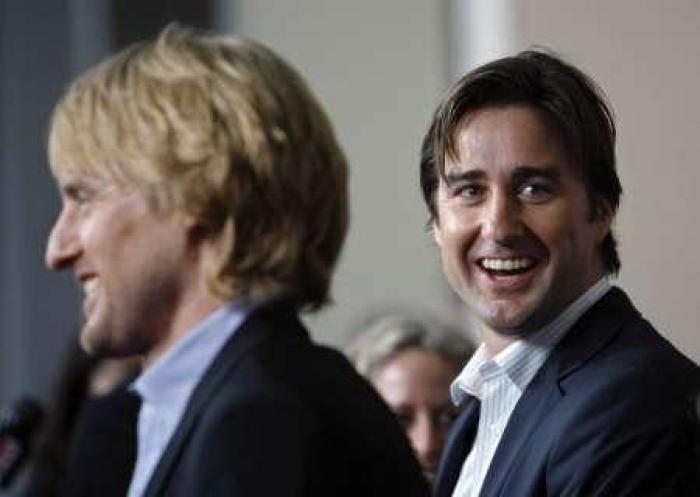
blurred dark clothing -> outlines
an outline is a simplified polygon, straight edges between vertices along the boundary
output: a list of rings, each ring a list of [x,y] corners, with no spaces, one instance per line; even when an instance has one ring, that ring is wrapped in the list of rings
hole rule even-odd
[[[141,402],[136,395],[127,390],[126,383],[105,396],[85,399],[72,427],[72,435],[66,441],[66,446],[55,455],[64,459],[53,464],[35,464],[31,471],[23,497],[82,497],[90,496],[111,497],[125,497],[133,469],[136,451],[136,420]]]
[[[61,495],[75,497],[99,496],[104,497],[124,497],[127,492],[133,470],[136,454],[136,432],[137,418],[140,406],[140,399],[123,385],[105,396],[88,400],[76,424],[74,435],[68,451],[67,469]]]
[[[88,397],[90,375],[98,363],[98,359],[90,356],[81,349],[78,343],[74,343],[68,350],[63,360],[46,412],[46,417],[36,440],[36,444],[28,466],[24,472],[25,477],[18,495],[26,497],[54,497],[60,495],[60,485],[65,473],[67,450],[78,418]]]
[[[84,484],[66,489],[66,477],[95,479],[87,462],[104,472],[111,471],[110,462],[133,461],[135,452],[129,448],[135,444],[135,436],[128,436],[134,429],[128,425],[135,421],[138,405],[134,408],[133,394],[127,392],[126,388],[141,367],[139,361],[131,359],[107,360],[89,356],[75,341],[68,349],[57,375],[57,380],[47,407],[45,419],[40,431],[33,443],[31,458],[13,488],[12,496],[31,497],[56,497],[64,495],[78,496],[77,490]],[[99,391],[94,387],[99,381],[101,387]],[[120,363],[116,371],[113,363]],[[99,495],[105,495],[105,490],[101,489]],[[125,495],[117,493],[108,495]]]

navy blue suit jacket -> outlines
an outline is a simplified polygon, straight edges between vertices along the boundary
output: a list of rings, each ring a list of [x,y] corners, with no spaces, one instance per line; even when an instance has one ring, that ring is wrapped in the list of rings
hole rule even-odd
[[[145,492],[146,497],[213,497],[224,496],[247,497],[410,496],[425,497],[429,491],[406,437],[390,411],[370,386],[339,353],[311,342],[292,305],[280,302],[255,311],[225,345],[194,391],[181,422],[159,462]]]
[[[679,497],[700,495],[698,453],[698,421],[695,403],[700,375],[697,365],[680,354],[645,321],[620,289],[614,287],[582,316],[556,348],[526,389],[511,416],[486,476],[480,497],[588,496],[668,496]],[[471,397],[452,429],[437,478],[435,492],[438,497],[450,497],[476,434],[479,414],[479,401]]]

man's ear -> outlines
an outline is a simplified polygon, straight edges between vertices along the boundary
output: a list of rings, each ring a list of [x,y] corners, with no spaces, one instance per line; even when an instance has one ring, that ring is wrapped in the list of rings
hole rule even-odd
[[[614,216],[614,212],[608,201],[602,200],[598,200],[596,204],[594,205],[593,218],[592,222],[596,224],[597,228],[597,241],[601,244],[612,228],[612,224]]]
[[[212,228],[205,223],[190,214],[182,214],[180,217],[180,221],[185,228],[188,240],[191,244],[196,245],[204,243],[207,239],[211,237],[212,232]]]
[[[432,232],[435,241],[439,247],[442,247],[442,235],[438,220],[437,219],[433,219],[430,224],[430,228]]]

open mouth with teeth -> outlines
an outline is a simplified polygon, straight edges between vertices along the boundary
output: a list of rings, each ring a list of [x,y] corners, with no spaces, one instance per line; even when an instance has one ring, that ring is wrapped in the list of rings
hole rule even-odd
[[[513,258],[482,258],[477,263],[481,269],[492,275],[499,276],[505,276],[516,275],[525,273],[531,269],[536,265],[536,261],[534,259],[527,257],[517,257]]]

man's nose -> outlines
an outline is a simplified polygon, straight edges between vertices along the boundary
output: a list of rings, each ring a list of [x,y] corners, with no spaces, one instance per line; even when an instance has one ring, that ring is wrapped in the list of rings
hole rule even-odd
[[[63,269],[71,265],[80,252],[80,246],[78,238],[75,232],[75,228],[68,217],[65,212],[62,212],[56,221],[49,235],[45,255],[45,262],[47,267],[52,270],[58,270]]]
[[[483,237],[495,242],[505,242],[511,237],[520,235],[523,229],[520,209],[520,205],[516,198],[506,192],[495,192],[489,199],[484,209],[481,229]]]
[[[431,421],[429,416],[418,416],[412,429],[409,435],[413,448],[420,463],[424,470],[434,470],[439,458],[441,447],[440,437],[438,431]]]

